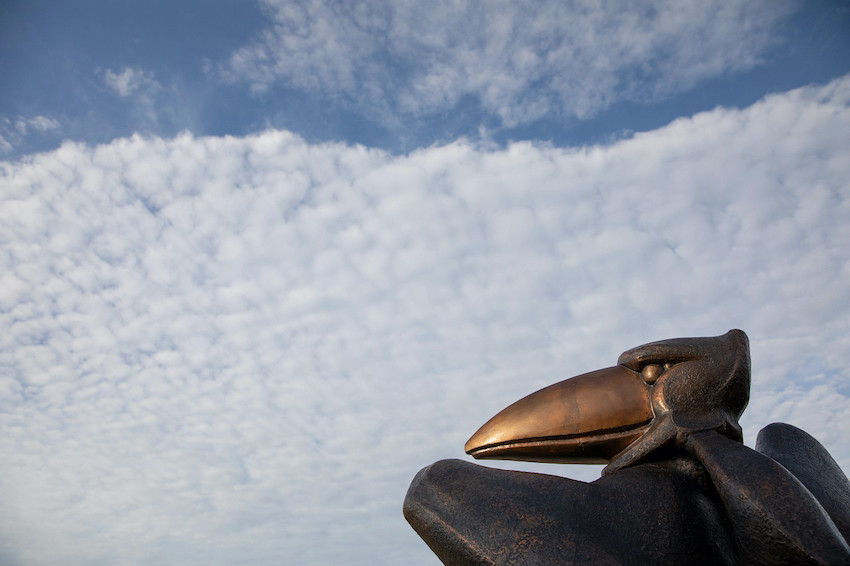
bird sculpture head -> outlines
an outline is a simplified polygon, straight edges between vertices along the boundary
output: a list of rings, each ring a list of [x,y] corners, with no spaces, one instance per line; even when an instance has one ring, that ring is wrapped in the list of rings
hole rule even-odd
[[[722,336],[697,338],[680,338],[649,343],[626,351],[619,358],[616,366],[580,375],[545,388],[517,401],[493,417],[470,438],[465,447],[466,452],[476,458],[569,463],[608,463],[605,473],[645,461],[663,449],[674,448],[694,432],[713,430],[733,440],[742,441],[742,432],[738,421],[749,400],[750,374],[749,344],[746,334],[739,330],[732,330]]]

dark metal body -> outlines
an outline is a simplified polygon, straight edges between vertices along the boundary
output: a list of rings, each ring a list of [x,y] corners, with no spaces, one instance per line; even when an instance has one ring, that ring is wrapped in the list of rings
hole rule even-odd
[[[475,457],[564,462],[610,462],[601,479],[589,483],[540,474],[496,470],[456,460],[440,461],[422,470],[412,482],[403,510],[408,521],[445,564],[850,564],[850,482],[825,449],[812,437],[790,425],[772,424],[760,433],[756,451],[743,446],[737,420],[747,404],[749,391],[749,353],[746,335],[738,330],[719,337],[679,339],[653,343],[624,352],[617,366],[555,384],[519,401],[492,418],[468,442],[465,449]]]

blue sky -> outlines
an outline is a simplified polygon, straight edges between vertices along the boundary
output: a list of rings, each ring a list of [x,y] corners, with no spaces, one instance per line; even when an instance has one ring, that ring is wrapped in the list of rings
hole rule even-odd
[[[542,386],[613,363],[622,351],[648,341],[678,336],[717,335],[737,326],[750,334],[753,358],[752,399],[742,422],[747,444],[770,421],[792,422],[821,439],[845,470],[850,469],[850,246],[850,6],[845,2],[536,2],[219,2],[12,2],[0,6],[0,410],[0,562],[7,564],[434,564],[438,562],[401,517],[401,501],[415,472],[439,458],[463,458],[463,442],[496,411]],[[511,465],[592,481],[600,467]]]
[[[545,4],[535,10],[519,5],[492,10],[456,2],[419,6],[364,3],[357,9],[310,3],[275,3],[201,1],[126,3],[95,1],[72,3],[11,0],[0,7],[0,63],[4,72],[0,116],[14,123],[43,116],[57,127],[29,127],[26,136],[7,123],[1,134],[13,147],[5,152],[13,157],[55,147],[66,138],[100,144],[136,132],[170,137],[185,129],[199,135],[243,135],[270,127],[290,130],[312,142],[349,141],[400,153],[463,137],[504,142],[515,140],[549,140],[560,146],[604,142],[629,133],[659,128],[679,116],[710,110],[718,105],[743,107],[767,94],[825,81],[850,71],[846,55],[850,48],[850,20],[844,2],[776,2],[734,3],[719,10],[715,4],[686,4],[676,8],[647,4],[631,11],[601,9],[592,2],[580,6]],[[320,32],[304,35],[311,25]],[[412,20],[423,24],[407,29]]]

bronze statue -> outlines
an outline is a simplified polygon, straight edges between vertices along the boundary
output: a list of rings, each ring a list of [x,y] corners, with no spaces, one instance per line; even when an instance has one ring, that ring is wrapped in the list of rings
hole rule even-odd
[[[608,463],[600,480],[588,483],[542,474],[492,469],[457,460],[441,460],[419,472],[410,487],[403,506],[406,519],[445,564],[703,564],[707,565],[850,564],[850,482],[825,448],[812,437],[791,425],[775,423],[759,432],[755,451],[743,445],[739,418],[748,402],[750,382],[749,344],[744,331],[733,330],[720,337],[674,339],[647,344],[622,353],[616,366],[575,377],[538,391],[504,409],[476,432],[464,447],[472,457],[570,463]]]

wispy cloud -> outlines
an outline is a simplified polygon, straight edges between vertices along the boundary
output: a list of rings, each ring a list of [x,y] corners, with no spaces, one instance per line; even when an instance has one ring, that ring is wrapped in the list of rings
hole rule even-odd
[[[124,67],[122,71],[118,72],[108,69],[103,72],[103,79],[105,84],[117,93],[120,97],[125,98],[141,90],[149,91],[160,89],[159,83],[155,80],[154,75],[139,68]]]
[[[745,110],[717,109],[611,145],[572,150],[521,143],[493,152],[460,142],[400,156],[343,144],[310,145],[288,132],[270,131],[243,138],[130,138],[95,147],[69,143],[54,152],[0,164],[0,429],[0,547],[4,564],[276,564],[294,557],[305,563],[423,563],[434,558],[401,518],[400,505],[409,480],[420,467],[442,457],[459,457],[466,437],[504,405],[555,380],[613,363],[620,351],[643,342],[673,336],[718,334],[736,326],[750,332],[754,363],[753,401],[743,422],[748,441],[771,420],[787,420],[815,434],[850,470],[848,364],[850,322],[850,184],[850,77],[824,86],[775,95]]]
[[[178,124],[186,125],[191,123],[191,112],[186,112],[185,94],[173,84],[165,87],[156,79],[153,73],[138,67],[124,67],[120,72],[107,69],[101,72],[104,84],[123,100],[128,110],[127,120],[132,126],[133,132],[158,134]]]
[[[450,110],[468,96],[508,126],[533,121],[549,115],[565,119],[588,117],[620,100],[654,100],[691,89],[706,80],[758,66],[767,51],[780,40],[779,25],[795,8],[795,2],[747,1],[647,1],[627,4],[573,1],[517,2],[505,1],[473,3],[442,0],[436,2],[386,1],[344,5],[320,0],[297,3],[267,0],[263,1],[273,23],[257,40],[235,52],[222,72],[231,81],[245,81],[260,94],[277,82],[357,107],[388,122]]]
[[[61,125],[58,120],[40,115],[33,117],[18,116],[12,119],[6,117],[0,116],[0,154],[11,153],[17,145],[18,145],[29,136],[61,131]]]

